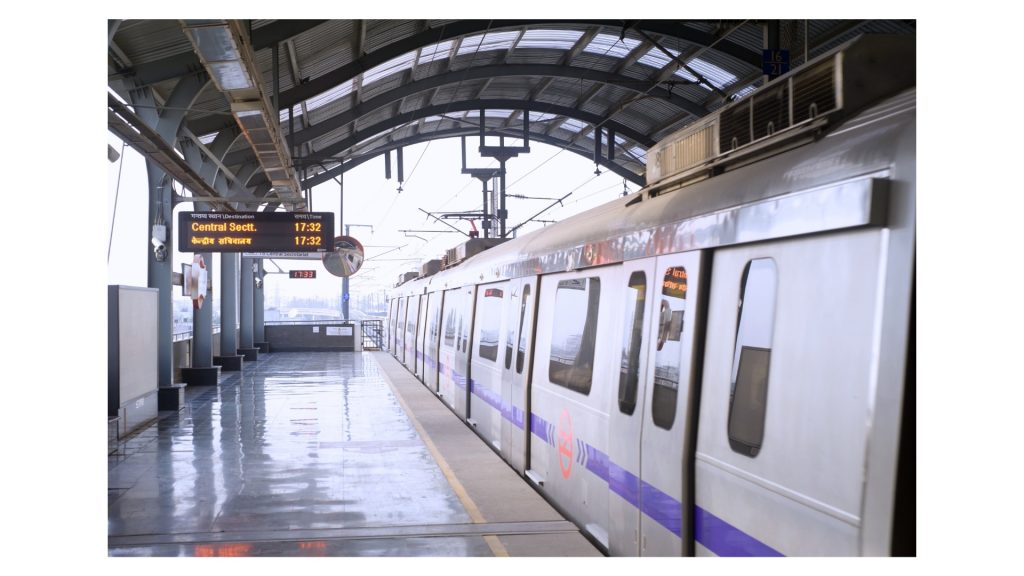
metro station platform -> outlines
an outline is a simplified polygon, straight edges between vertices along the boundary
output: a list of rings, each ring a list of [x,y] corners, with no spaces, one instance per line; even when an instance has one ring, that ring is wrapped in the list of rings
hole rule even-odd
[[[108,556],[175,556],[514,557],[601,556],[600,552],[394,359],[385,352],[285,352],[264,354],[238,372],[221,374],[218,386],[187,388],[185,406],[178,412],[161,412],[157,421],[121,442],[108,459]]]

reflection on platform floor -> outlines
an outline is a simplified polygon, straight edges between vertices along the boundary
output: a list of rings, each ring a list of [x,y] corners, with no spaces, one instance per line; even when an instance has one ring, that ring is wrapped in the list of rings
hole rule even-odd
[[[471,519],[369,354],[347,353],[286,353],[265,355],[237,373],[222,373],[219,387],[190,388],[185,409],[165,414],[154,424],[124,442],[109,458],[108,555],[120,556],[491,556],[492,548],[472,528]]]

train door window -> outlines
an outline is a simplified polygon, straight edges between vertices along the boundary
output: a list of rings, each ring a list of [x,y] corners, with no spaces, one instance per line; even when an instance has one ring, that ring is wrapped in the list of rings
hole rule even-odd
[[[514,322],[514,315],[516,311],[516,302],[520,300],[519,295],[516,290],[513,290],[511,297],[509,306],[507,308],[506,324],[507,330],[505,343],[504,364],[506,370],[511,370],[513,354],[513,348],[516,334],[515,330],[516,326]],[[520,318],[520,330],[522,322]]]
[[[502,302],[505,292],[499,288],[485,288],[479,309],[477,320],[480,324],[480,340],[478,348],[478,354],[480,358],[495,362],[498,356],[499,336]]]
[[[639,363],[644,319],[646,284],[646,274],[642,271],[634,271],[629,278],[625,298],[624,309],[625,315],[622,356],[620,367],[618,402],[620,412],[631,415],[635,411],[639,374]]]
[[[549,381],[584,394],[589,394],[592,382],[600,292],[600,281],[598,277],[563,280],[559,282],[556,291],[552,341],[549,365]]]
[[[518,348],[516,356],[516,370],[517,374],[522,374],[524,366],[525,357],[528,335],[523,330],[524,326],[525,314],[530,293],[530,285],[526,285],[523,289],[520,312],[519,329],[519,339]]]
[[[456,331],[455,309],[448,307],[446,317],[444,331],[444,345],[448,347],[455,347]],[[445,300],[450,300],[450,298]]]
[[[749,457],[756,457],[762,446],[766,413],[769,372],[776,302],[777,271],[774,260],[766,257],[749,261],[742,276],[734,357],[731,380],[730,408],[727,427],[730,446],[734,451]]]
[[[429,326],[429,332],[430,342],[436,344],[439,327],[440,307],[437,301],[440,297],[440,293],[435,293],[431,299],[428,309],[428,313],[430,317]]]
[[[656,348],[654,384],[651,405],[652,419],[655,425],[667,430],[671,429],[675,419],[680,377],[679,373],[682,356],[682,336],[686,306],[687,284],[687,272],[683,266],[669,267],[664,274],[659,308],[658,329]]]
[[[406,330],[410,343],[414,345],[415,341],[415,333],[419,310],[419,296],[414,296],[409,298],[406,325]]]

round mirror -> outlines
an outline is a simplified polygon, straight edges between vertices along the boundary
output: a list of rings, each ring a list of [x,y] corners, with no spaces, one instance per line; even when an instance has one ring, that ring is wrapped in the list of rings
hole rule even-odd
[[[334,251],[323,255],[322,261],[327,271],[335,276],[348,277],[356,273],[360,268],[364,259],[364,249],[360,242],[351,236],[337,236],[334,240]]]

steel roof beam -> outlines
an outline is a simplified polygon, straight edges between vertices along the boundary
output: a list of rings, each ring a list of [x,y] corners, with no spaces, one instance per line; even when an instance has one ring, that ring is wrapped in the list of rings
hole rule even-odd
[[[657,86],[654,82],[592,69],[555,65],[495,65],[470,68],[428,77],[421,80],[405,84],[369,100],[355,107],[325,120],[307,129],[296,133],[290,143],[294,145],[320,137],[338,128],[342,127],[371,112],[419,92],[461,82],[498,77],[521,76],[550,76],[568,78],[575,78],[619,86],[673,103],[689,113],[700,116],[706,115],[708,111],[702,106]],[[192,129],[198,133],[208,133],[197,126]]]
[[[312,187],[330,180],[340,174],[346,172],[395,148],[409,146],[431,140],[462,136],[474,136],[480,133],[476,125],[435,131],[425,134],[419,134],[398,140],[387,145],[362,154],[332,168],[307,179],[303,184]],[[592,151],[577,147],[569,146],[566,141],[550,136],[539,134],[533,134],[530,138],[559,148],[563,148],[588,159],[592,159]],[[645,186],[645,174],[638,174],[614,162],[610,162],[605,158],[601,158],[600,164],[611,171],[640,186]],[[520,134],[518,130],[489,130],[485,136],[499,136],[516,137]]]
[[[528,27],[539,28],[545,25],[572,24],[588,24],[621,28],[623,22],[612,20],[461,20],[396,41],[306,83],[281,94],[281,106],[286,106],[313,97],[355,77],[363,72],[396,57],[423,47],[468,35],[508,28]],[[678,22],[663,20],[639,21],[633,27],[655,33],[674,37],[704,46],[710,45],[717,40],[713,35],[685,27]],[[728,41],[721,41],[715,44],[715,49],[732,56],[757,68],[761,67],[762,54]],[[453,50],[453,57],[457,52]]]
[[[461,101],[426,107],[391,117],[359,132],[354,132],[349,136],[322,149],[317,153],[326,156],[331,156],[343,152],[360,141],[394,127],[415,121],[421,118],[448,112],[467,111],[485,109],[519,109],[541,113],[549,113],[576,118],[582,121],[610,127],[617,133],[633,140],[642,146],[649,147],[656,143],[649,136],[617,122],[609,121],[603,116],[562,106],[540,102],[535,102],[513,99],[485,99]],[[230,166],[249,160],[252,151],[240,151],[229,156],[224,163]]]

